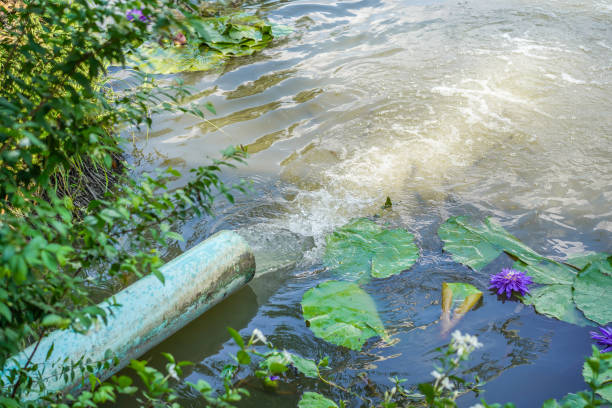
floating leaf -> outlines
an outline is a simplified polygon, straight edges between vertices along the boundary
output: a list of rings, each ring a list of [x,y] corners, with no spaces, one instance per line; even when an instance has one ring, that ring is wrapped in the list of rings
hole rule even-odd
[[[305,392],[300,400],[298,404],[298,408],[338,408],[338,405],[333,401],[325,397],[320,394],[313,392]]]
[[[301,302],[304,320],[316,336],[334,344],[342,346],[359,351],[367,339],[376,336],[380,336],[387,339],[383,324],[378,314],[373,299],[355,283],[336,281],[327,281],[316,286],[305,293]]]
[[[517,260],[513,266],[513,268],[517,270],[524,271],[528,276],[532,277],[533,282],[541,284],[566,284],[570,285],[573,283],[576,276],[576,272],[572,268],[554,261],[547,259],[538,264],[529,265]]]
[[[587,326],[591,324],[575,306],[572,297],[572,289],[571,285],[555,284],[536,288],[531,290],[531,294],[523,298],[523,303],[527,305],[533,305],[538,313],[574,324],[582,326]]]
[[[589,263],[595,263],[593,262],[603,261],[610,257],[610,254],[598,252],[596,253],[590,253],[579,255],[575,255],[569,258],[566,262],[571,265],[581,270],[585,268]]]
[[[129,61],[133,66],[146,73],[164,74],[168,74],[191,71],[202,71],[209,70],[219,65],[224,59],[223,55],[215,51],[207,50],[202,50],[198,47],[193,45],[163,47],[154,43],[142,45],[138,50],[138,54],[133,56]]]
[[[496,258],[503,252],[507,253],[521,260],[527,264],[537,264],[544,259],[543,257],[522,243],[489,217],[484,222],[478,221],[466,216],[460,216],[450,218],[439,227],[438,234],[444,243],[444,250],[450,253],[455,261],[462,263],[476,270],[480,270]]]
[[[168,74],[189,71],[204,71],[214,68],[231,56],[241,56],[250,55],[264,48],[276,37],[286,35],[292,30],[285,26],[277,25],[273,26],[256,16],[243,13],[235,13],[224,16],[204,18],[194,17],[188,19],[184,22],[191,30],[187,33],[188,43],[183,46],[166,45],[162,46],[156,43],[147,43],[139,47],[136,54],[131,56],[130,61],[131,65],[144,72],[160,74]]]
[[[419,253],[418,248],[414,243],[414,236],[402,229],[385,230],[372,221],[364,218],[360,218],[349,223],[326,237],[326,249],[323,261],[336,272],[350,278],[362,278],[371,276],[377,278],[385,278],[401,272],[412,267],[418,258]]]
[[[592,263],[579,273],[574,282],[574,292],[573,297],[576,304],[586,317],[602,325],[612,322],[612,276],[604,273],[601,271],[609,266],[608,260]]]
[[[319,372],[317,365],[313,360],[307,359],[295,354],[291,354],[292,362],[296,369],[307,377],[314,378],[318,378]]]

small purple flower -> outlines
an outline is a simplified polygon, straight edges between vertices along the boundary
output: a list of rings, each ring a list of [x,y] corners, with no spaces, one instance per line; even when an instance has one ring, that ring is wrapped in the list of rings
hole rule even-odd
[[[505,292],[508,299],[511,297],[513,291],[515,292],[519,292],[522,296],[529,292],[528,285],[533,283],[532,278],[523,272],[509,268],[503,268],[501,272],[491,276],[489,289],[497,289],[497,294],[500,295]]]
[[[271,381],[276,381],[280,379],[280,376],[272,375],[267,378]]]
[[[147,16],[144,15],[141,9],[131,9],[126,12],[126,18],[130,21],[131,21],[137,18],[138,19],[143,22],[147,22],[148,20]]]
[[[591,330],[590,334],[592,339],[596,341],[598,346],[602,347],[601,352],[604,353],[608,352],[612,352],[612,327],[599,327],[600,334]]]

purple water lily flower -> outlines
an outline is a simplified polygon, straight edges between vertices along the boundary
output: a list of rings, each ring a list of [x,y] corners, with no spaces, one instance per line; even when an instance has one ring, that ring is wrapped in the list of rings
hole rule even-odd
[[[505,292],[508,299],[510,298],[513,292],[519,292],[521,296],[522,296],[529,292],[528,285],[533,283],[532,278],[523,272],[509,268],[503,268],[500,273],[492,275],[490,279],[490,285],[489,289],[496,289],[498,296]]]
[[[590,332],[591,338],[597,342],[597,345],[601,347],[601,352],[604,353],[608,352],[612,352],[612,327],[599,327],[599,333],[592,331]]]
[[[126,12],[126,18],[130,21],[135,20],[133,19],[138,19],[143,22],[147,22],[148,20],[147,16],[144,15],[142,10],[140,9],[131,9]]]

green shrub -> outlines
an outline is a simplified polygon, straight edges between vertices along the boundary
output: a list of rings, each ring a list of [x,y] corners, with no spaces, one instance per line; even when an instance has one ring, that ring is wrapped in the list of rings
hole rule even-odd
[[[245,152],[239,149],[228,149],[221,160],[194,170],[189,182],[179,189],[169,191],[166,183],[180,175],[172,168],[152,176],[145,175],[137,180],[129,178],[116,163],[121,150],[117,134],[121,126],[150,126],[152,115],[157,111],[174,110],[204,116],[197,106],[183,107],[178,103],[189,93],[179,82],[163,88],[144,74],[138,74],[139,86],[116,93],[106,82],[108,67],[124,65],[126,56],[146,40],[154,40],[182,29],[180,16],[192,12],[185,2],[158,0],[127,1],[87,0],[27,0],[0,2],[0,261],[0,366],[4,367],[9,357],[56,328],[71,328],[84,333],[96,318],[105,318],[105,312],[92,302],[87,289],[108,276],[140,276],[152,273],[158,275],[162,262],[152,243],[160,247],[182,237],[171,230],[171,225],[194,215],[210,213],[213,199],[218,193],[233,201],[230,188],[225,187],[219,177],[220,168],[244,159]],[[92,166],[114,177],[114,185],[104,186],[113,192],[90,200],[87,206],[76,207],[69,191],[60,181],[79,171],[79,165]],[[0,385],[3,405],[14,405],[35,385],[34,368],[27,366],[6,374]],[[126,11],[140,8],[148,21],[126,18]],[[104,268],[104,273],[91,273]]]

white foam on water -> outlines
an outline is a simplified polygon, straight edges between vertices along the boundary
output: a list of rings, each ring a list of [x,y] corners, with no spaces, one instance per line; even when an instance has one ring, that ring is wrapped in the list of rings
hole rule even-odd
[[[568,74],[564,72],[562,73],[561,74],[561,78],[565,81],[572,84],[585,84],[586,82],[582,80],[577,79]]]

